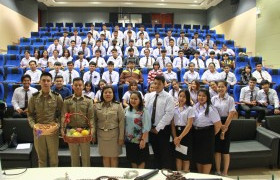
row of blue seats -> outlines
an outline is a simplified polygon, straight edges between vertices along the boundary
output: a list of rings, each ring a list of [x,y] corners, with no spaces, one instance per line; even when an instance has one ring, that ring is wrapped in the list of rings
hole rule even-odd
[[[132,25],[132,26],[136,28],[140,28],[141,25],[143,25],[147,28],[166,28],[187,29],[191,29],[200,30],[202,27],[202,30],[208,30],[210,29],[208,25],[196,25],[184,24],[182,27],[182,24],[165,24],[164,26],[161,24],[155,24],[154,26],[150,23],[135,23],[135,25],[133,26],[134,25],[131,23],[125,23],[125,27],[127,27],[129,24]],[[46,22],[46,27],[50,28],[55,27],[61,28],[62,27],[70,27],[68,28],[77,27],[81,27],[79,28],[86,27],[91,27],[91,24],[93,24],[96,26],[94,27],[99,27],[101,28],[103,24],[104,24],[108,27],[112,27],[112,28],[116,25],[120,26],[118,27],[123,27],[123,23],[105,23],[99,22],[93,23],[85,23],[85,26],[83,23],[79,22],[74,23],[72,22],[67,22],[66,21],[65,26],[63,22],[59,23],[48,22],[47,24]]]

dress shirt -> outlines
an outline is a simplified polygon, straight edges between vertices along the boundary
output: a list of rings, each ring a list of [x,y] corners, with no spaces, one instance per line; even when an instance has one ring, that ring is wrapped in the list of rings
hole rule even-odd
[[[38,62],[39,65],[40,63],[40,67],[46,68],[47,66],[48,68],[48,59],[40,58]]]
[[[160,38],[156,39],[155,37],[152,41],[152,47],[156,47],[158,42],[159,42],[163,43],[161,44],[164,45],[163,42],[164,41]]]
[[[242,102],[250,103],[251,101],[251,88],[250,90],[249,86],[244,87],[242,88],[240,93],[240,97],[239,101]],[[252,101],[256,100],[256,99],[259,89],[258,87],[254,87],[252,97]]]
[[[128,56],[128,50],[131,48],[135,49],[134,50],[134,54],[135,56],[139,56],[139,52],[137,47],[135,46],[131,46],[133,47],[127,46],[129,47],[126,47],[124,54],[124,55]]]
[[[190,106],[184,106],[182,111],[181,111],[179,106],[176,106],[174,112],[174,122],[175,126],[186,126],[188,123],[188,119],[193,118],[195,117],[194,108]]]
[[[270,82],[272,82],[272,78],[271,76],[267,71],[263,70],[262,69],[261,74],[259,71],[255,70],[252,74],[252,76],[256,78],[257,79],[257,83],[261,83],[262,80],[268,80]],[[263,79],[262,78],[263,76]]]
[[[168,47],[169,46],[169,42],[172,38],[174,41],[175,46],[176,44],[176,39],[173,37],[167,37],[169,36],[165,37],[164,38],[163,42],[164,40],[164,45],[163,43],[164,47]]]
[[[130,31],[132,32],[132,38],[135,39],[137,38],[136,35],[135,31],[131,29],[132,30],[125,30],[124,33],[124,38],[127,38],[128,37],[127,32]]]
[[[268,92],[269,104],[269,105],[273,105],[275,109],[278,109],[279,107],[279,99],[276,91],[275,90],[270,88]],[[263,89],[262,89],[258,91],[257,98],[257,102],[262,104],[263,103],[267,103],[267,96]]]
[[[220,121],[220,117],[218,112],[216,108],[212,105],[209,106],[209,112],[207,116],[205,116],[206,107],[207,105],[205,104],[202,106],[201,107],[199,103],[196,103],[193,108],[194,108],[195,114],[195,119],[194,117],[193,125],[197,127],[205,127],[210,126],[219,121]]]
[[[225,50],[221,49],[221,54],[225,54],[226,53],[230,56],[235,56],[235,54],[233,50],[228,48]]]
[[[69,80],[69,70],[68,69],[65,71],[64,72],[63,74],[64,84],[68,84]],[[77,77],[80,77],[80,75],[77,71],[73,69],[71,72],[71,83],[72,81],[71,85],[73,83],[73,79]]]
[[[27,74],[31,76],[31,83],[39,83],[40,77],[42,73],[43,72],[37,69],[35,71],[29,70],[27,70],[25,74]]]
[[[67,57],[63,57],[63,55],[60,59],[62,66],[65,67],[67,66],[67,62],[72,61],[73,61],[73,57],[69,56],[67,59]]]
[[[171,46],[167,46],[166,48],[167,52],[167,56],[168,55],[178,56],[179,47],[174,45],[173,48]],[[173,49],[173,53],[172,55],[172,51]]]
[[[80,51],[84,52],[84,57],[89,58],[91,55],[90,49],[87,47],[86,46],[83,50],[82,46],[78,49],[79,53]]]
[[[195,105],[197,103],[198,91],[189,90],[191,99]]]
[[[123,40],[120,38],[114,38],[114,37],[110,39],[109,42],[109,46],[113,46],[113,45],[112,41],[115,40],[117,41],[117,44],[115,45],[122,47],[123,45]]]
[[[122,58],[123,57],[119,56],[115,58],[112,56],[111,55],[108,59],[107,63],[110,61],[114,62],[114,67],[117,68],[121,68],[122,66]]]
[[[82,40],[80,36],[76,36],[75,38],[75,36],[71,36],[70,38],[70,42],[74,40],[75,42],[76,40],[76,46],[77,48],[81,46]]]
[[[121,40],[123,40],[124,36],[123,32],[119,30],[118,31],[118,38]],[[111,38],[114,38],[114,33],[112,33],[111,36]]]
[[[58,50],[59,57],[60,56],[61,56],[63,52],[63,49],[61,45],[59,43],[56,47],[54,44],[51,44],[48,48],[47,50],[50,57],[51,56],[53,55],[53,52],[55,49]]]
[[[194,39],[191,40],[189,44],[189,47],[195,49],[197,49],[198,48],[200,43],[202,43],[202,40],[198,38],[197,37],[197,41]]]
[[[59,43],[62,47],[63,45],[63,40],[64,42],[64,48],[66,46],[70,46],[70,38],[69,37],[65,37],[65,38],[64,40],[64,36],[63,36],[59,38]]]
[[[226,117],[228,116],[230,112],[234,112],[236,111],[235,107],[235,103],[233,97],[230,96],[226,93],[224,97],[222,98],[219,97],[219,95],[217,95],[213,97],[212,96],[211,102],[212,100],[212,105],[217,109],[220,116],[221,117]]]
[[[216,56],[219,54],[221,54],[221,51],[218,49],[214,50],[213,48],[213,52],[214,51]]]
[[[207,68],[209,64],[213,62],[215,64],[215,68],[218,69],[220,68],[220,64],[219,60],[215,59],[216,58],[212,59],[210,58],[206,60],[206,66]]]
[[[168,71],[164,71],[166,72],[163,72],[163,74],[167,83],[170,83],[172,81],[170,80],[176,79],[177,81],[177,74],[175,72],[171,71],[170,74]]]
[[[23,87],[19,87],[15,89],[12,97],[12,101],[11,101],[14,108],[14,110],[16,110],[24,108],[25,104],[25,94],[26,92]],[[32,97],[32,94],[37,92],[38,90],[32,87],[29,87],[28,92],[27,90],[28,100]]]
[[[160,57],[158,57],[156,61],[159,62],[160,69],[161,69],[165,68],[167,63],[172,63],[169,57],[165,56],[164,59],[161,55]]]
[[[54,82],[55,76],[58,75],[56,76],[60,75],[63,76],[63,73],[65,73],[61,70],[58,71],[57,74],[56,74],[56,70],[52,70],[49,72],[52,76],[52,82]]]
[[[78,55],[78,49],[79,48],[75,47],[74,48],[70,46],[71,47],[66,48],[69,50],[71,58],[72,57],[75,55]]]
[[[51,87],[52,91],[59,93],[63,99],[64,99],[69,96],[72,95],[72,92],[70,91],[71,90],[66,87],[62,87],[60,90],[56,88],[55,84],[53,87],[52,85],[52,89]]]
[[[101,45],[106,49],[108,49],[109,46],[109,42],[106,40],[101,40]]]
[[[25,57],[21,60],[20,65],[21,67],[26,66],[24,67],[29,67],[29,62],[31,61],[31,57],[28,59],[25,58]]]
[[[122,52],[121,48],[119,46],[115,46],[114,48],[114,46],[110,46],[107,51],[107,55],[110,56],[112,55],[112,51],[111,53],[112,49],[117,49],[118,55],[121,56],[123,55]]]
[[[111,76],[112,81],[112,85],[117,85],[119,82],[119,73],[115,71],[110,72],[112,73]],[[110,73],[109,71],[105,71],[102,75],[102,79],[103,79],[108,83],[110,83]]]
[[[187,81],[189,83],[190,83],[194,80],[198,80],[199,81],[200,80],[200,76],[198,72],[194,71],[195,72],[188,71],[186,72],[185,73],[183,77],[183,79]]]
[[[215,71],[214,72],[213,74],[210,70],[206,70],[203,74],[201,78],[202,81],[205,80],[208,82],[215,81],[219,81],[220,79],[220,77],[219,72]]]
[[[179,87],[179,90],[177,91],[173,89],[171,89],[170,88],[169,93],[173,98],[175,104],[178,103],[178,99],[179,93],[181,89]]]
[[[138,47],[145,47],[145,43],[149,41],[150,40],[148,40],[144,38],[145,39],[138,39],[135,45]]]
[[[200,55],[206,57],[206,56],[210,56],[210,52],[214,51],[211,49],[205,50],[207,49],[204,49],[200,51]]]
[[[191,63],[192,61],[195,65],[195,68],[205,68],[205,65],[203,61],[204,60],[198,59],[193,58],[195,59],[191,60]],[[198,65],[199,63],[199,67]]]
[[[49,57],[48,62],[50,63],[54,66],[55,61],[56,62],[58,62],[62,63],[61,59],[58,57],[56,59],[52,56],[53,57]]]
[[[214,91],[211,87],[209,88],[210,98],[211,98],[219,94],[217,93],[219,92]]]
[[[79,59],[77,60],[76,60],[74,64],[74,68],[80,68],[81,66],[84,67],[89,67],[89,64],[87,60],[85,59],[84,58],[81,62],[80,59]]]
[[[237,81],[235,74],[231,72],[229,72],[228,74],[227,81],[226,79],[227,83],[229,83],[230,85],[234,85],[238,82]],[[226,76],[226,74],[224,71],[220,73],[220,80],[225,80]]]
[[[97,65],[97,67],[102,68],[108,67],[107,66],[107,64],[104,58],[100,57],[96,58],[98,57],[95,57],[91,59],[89,63],[91,62],[95,62]]]
[[[185,57],[180,58],[182,57],[176,57],[173,61],[173,67],[175,68],[179,68],[179,69],[187,67],[189,63],[189,59],[188,59]],[[183,63],[183,67],[182,64],[182,62]],[[182,61],[183,59],[183,62]]]
[[[156,60],[156,58],[161,56],[161,52],[162,48],[157,48],[153,49],[153,56]]]
[[[90,39],[87,37],[83,40],[84,43],[85,41],[88,47],[88,45],[95,46],[95,40],[92,36]]]
[[[150,40],[148,33],[145,31],[143,31],[144,35],[144,39]],[[140,35],[141,31],[138,31],[137,34],[137,39],[140,39]]]
[[[149,48],[143,47],[141,50],[140,54],[141,56],[145,56],[144,52],[147,48],[148,49],[150,50],[150,56],[154,55],[153,54],[153,48]]]
[[[93,101],[95,96],[94,92],[90,91],[91,92],[85,92],[87,91],[83,90],[82,94],[87,96],[91,98]]]
[[[131,38],[128,37],[126,38],[124,38],[124,46],[129,46],[130,41],[133,40],[133,41],[135,45],[136,41],[134,38],[130,37]]]
[[[183,47],[182,43],[183,44],[185,44],[185,43],[189,44],[189,39],[186,37],[182,37],[184,38],[180,37],[178,38],[177,39],[177,46],[179,47]]]
[[[208,43],[208,40],[204,40],[203,42],[203,46],[206,46],[204,45],[208,44],[209,48],[213,48],[213,46],[214,42],[211,40],[210,39]]]
[[[146,57],[142,57],[139,62],[140,67],[143,68],[145,67],[149,68],[153,68],[153,64],[155,61],[153,57],[148,57],[148,58],[145,56]],[[147,58],[148,60],[148,64],[147,62]],[[146,67],[146,64],[148,65]]]
[[[111,37],[111,32],[107,30],[103,31],[105,30],[103,30],[99,32],[100,36],[102,34],[104,34],[106,39],[110,39]]]
[[[166,127],[164,126],[170,125],[172,119],[174,115],[174,107],[175,109],[173,98],[171,95],[163,90],[158,95],[156,104],[155,123],[153,124],[158,132],[163,129]],[[153,108],[153,104],[156,96],[156,92],[152,92],[151,94],[145,103],[145,106],[152,115]]]
[[[93,85],[97,86],[100,80],[100,73],[96,72],[98,71],[93,71],[92,74],[92,79],[91,77],[92,82],[92,86]],[[90,81],[91,72],[89,71],[88,71],[84,73],[83,77],[83,81],[85,82]]]
[[[95,41],[96,40],[100,38],[100,34],[97,32],[99,31],[97,31],[93,29],[94,30],[87,31],[92,33],[92,37]]]
[[[106,56],[106,50],[103,46],[97,47],[99,46],[95,46],[93,49],[93,57],[95,57],[95,53],[97,49],[98,51],[98,48],[101,52],[101,56],[104,57]]]

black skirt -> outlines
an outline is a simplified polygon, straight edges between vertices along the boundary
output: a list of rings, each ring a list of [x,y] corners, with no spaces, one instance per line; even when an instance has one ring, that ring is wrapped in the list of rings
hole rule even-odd
[[[224,154],[229,154],[230,144],[230,132],[231,126],[229,126],[227,131],[224,136],[224,138],[222,141],[220,138],[221,134],[221,130],[215,137],[215,152],[221,153]],[[223,125],[225,124],[227,117],[221,117],[221,121]]]
[[[125,143],[126,147],[126,154],[127,158],[130,163],[134,163],[138,165],[140,165],[142,163],[147,161],[149,157],[149,145],[147,142],[144,149],[140,149],[139,146],[139,144],[127,142]]]
[[[204,127],[204,129],[197,129],[193,127],[193,153],[195,162],[201,164],[212,164],[213,162],[214,153],[215,141],[215,137],[214,126],[207,126],[209,127]]]
[[[183,154],[182,153],[175,150],[174,154],[175,158],[180,159],[186,161],[191,160],[192,156],[192,128],[191,128],[187,135],[183,138],[181,140],[180,144],[188,147],[187,155]],[[179,136],[183,131],[185,127],[186,126],[177,126],[175,127],[176,129],[176,135]],[[176,146],[175,147],[176,149]]]

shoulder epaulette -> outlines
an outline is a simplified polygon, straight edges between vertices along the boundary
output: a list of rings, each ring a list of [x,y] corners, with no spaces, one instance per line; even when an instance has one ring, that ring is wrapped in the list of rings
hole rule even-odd
[[[83,96],[86,97],[84,98],[91,99],[89,96],[85,95]]]
[[[58,96],[60,94],[56,92],[54,92],[56,91],[51,91],[52,93]]]
[[[39,95],[40,92],[38,91],[34,93],[33,92],[33,96],[35,96]]]
[[[71,95],[64,98],[65,99],[69,99],[73,97],[73,95]]]

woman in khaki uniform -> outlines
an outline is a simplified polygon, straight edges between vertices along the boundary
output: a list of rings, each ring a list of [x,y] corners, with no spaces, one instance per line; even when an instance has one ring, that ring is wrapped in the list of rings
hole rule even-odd
[[[103,163],[104,167],[118,167],[118,157],[121,153],[121,147],[124,141],[124,111],[121,104],[115,101],[115,98],[113,89],[110,85],[103,88],[101,95],[101,102],[97,103],[95,106],[94,114],[96,122],[97,137],[98,139],[99,154],[103,157]]]

